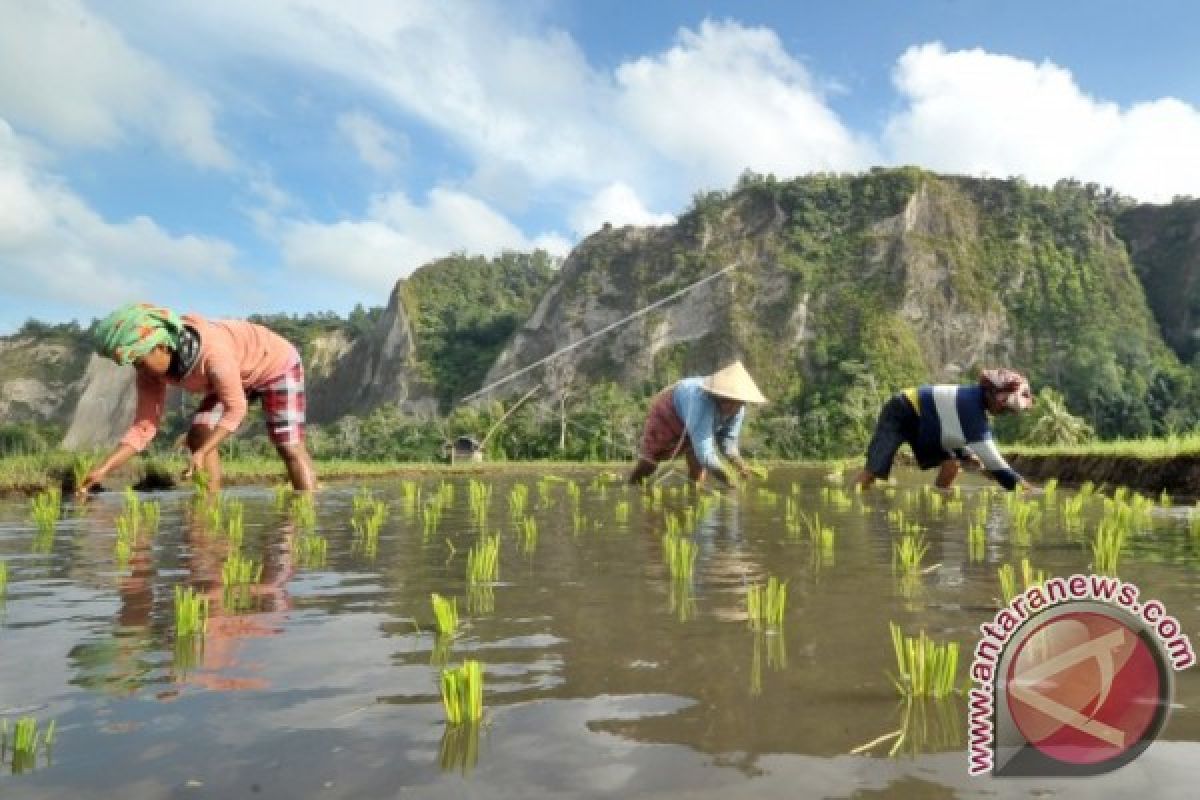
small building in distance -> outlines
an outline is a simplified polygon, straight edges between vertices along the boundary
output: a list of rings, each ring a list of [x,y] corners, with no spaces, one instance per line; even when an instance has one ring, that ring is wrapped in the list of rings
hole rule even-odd
[[[446,442],[443,446],[443,454],[452,464],[459,461],[483,462],[483,452],[481,443],[472,436],[463,435],[458,437],[452,442]]]

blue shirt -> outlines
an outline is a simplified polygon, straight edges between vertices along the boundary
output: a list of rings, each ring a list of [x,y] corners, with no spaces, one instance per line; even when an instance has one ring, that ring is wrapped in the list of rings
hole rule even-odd
[[[707,468],[721,468],[716,448],[728,455],[738,455],[737,441],[745,414],[744,406],[731,416],[722,418],[717,405],[717,398],[705,391],[703,385],[705,379],[700,377],[682,379],[674,387],[672,399],[675,410],[683,421],[694,452],[700,464]]]
[[[923,446],[939,446],[958,455],[965,446],[979,458],[986,470],[1005,488],[1011,490],[1021,481],[1020,477],[1008,464],[996,447],[987,416],[984,393],[982,386],[935,385],[918,387],[917,394],[920,423],[918,437]]]

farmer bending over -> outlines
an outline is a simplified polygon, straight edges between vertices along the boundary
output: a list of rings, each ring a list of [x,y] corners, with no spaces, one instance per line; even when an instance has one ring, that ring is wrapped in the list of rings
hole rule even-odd
[[[304,372],[299,354],[291,343],[263,326],[239,320],[210,320],[191,314],[181,317],[168,309],[144,303],[123,306],[100,323],[94,333],[98,352],[122,366],[132,364],[136,371],[137,405],[133,424],[107,459],[90,473],[77,490],[82,494],[147,446],[155,435],[164,409],[167,383],[204,396],[193,417],[186,441],[191,454],[185,478],[200,470],[206,471],[212,491],[220,490],[219,444],[238,429],[246,414],[249,399],[261,398],[268,434],[283,461],[295,490],[315,489],[314,470],[304,442],[305,405]]]
[[[737,443],[747,403],[763,403],[767,401],[739,360],[723,369],[706,377],[686,378],[660,392],[652,401],[642,437],[638,461],[629,478],[630,484],[638,484],[654,473],[660,461],[672,459],[681,452],[686,455],[690,480],[700,483],[709,471],[726,486],[732,483],[718,456],[718,448],[744,479],[750,471],[740,456]]]
[[[928,385],[903,390],[892,397],[883,406],[867,452],[867,464],[856,479],[859,488],[868,489],[877,478],[888,479],[896,451],[905,441],[909,444],[921,470],[940,467],[935,486],[945,489],[950,487],[958,475],[961,463],[984,469],[1007,490],[1034,488],[1012,469],[995,446],[987,414],[1017,413],[1030,409],[1034,402],[1028,381],[1020,374],[1010,369],[984,370],[977,385]]]

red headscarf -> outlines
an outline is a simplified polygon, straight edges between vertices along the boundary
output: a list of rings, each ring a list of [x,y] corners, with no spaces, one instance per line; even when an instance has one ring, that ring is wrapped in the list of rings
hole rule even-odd
[[[998,404],[1007,409],[1015,412],[1027,410],[1033,406],[1034,400],[1029,383],[1023,375],[1016,371],[1007,368],[983,369],[980,378],[980,385],[988,392],[994,393]]]

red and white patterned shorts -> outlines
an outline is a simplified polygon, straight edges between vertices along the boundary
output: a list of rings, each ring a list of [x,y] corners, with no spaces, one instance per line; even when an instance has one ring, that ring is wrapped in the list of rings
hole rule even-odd
[[[303,364],[298,361],[279,376],[263,385],[247,390],[247,400],[261,398],[268,435],[271,441],[277,445],[288,445],[304,442],[305,433],[306,399]],[[192,425],[215,427],[224,412],[224,407],[215,393],[204,396],[192,419]]]

